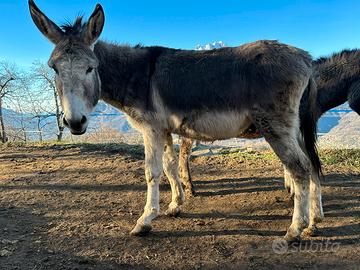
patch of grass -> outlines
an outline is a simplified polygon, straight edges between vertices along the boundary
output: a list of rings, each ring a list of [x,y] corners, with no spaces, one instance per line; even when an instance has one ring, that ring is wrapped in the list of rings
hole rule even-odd
[[[267,150],[259,151],[255,150],[251,150],[245,149],[247,150],[235,148],[228,148],[220,151],[220,155],[233,157],[242,160],[260,160],[277,161],[279,160],[273,151]]]
[[[325,165],[334,165],[351,167],[355,167],[360,168],[360,149],[340,149],[332,150],[329,149],[325,150],[321,150],[319,154],[322,162]]]
[[[342,149],[326,150],[324,149],[319,151],[320,158],[324,166],[325,165],[334,165],[346,167],[356,168],[360,168],[360,149]],[[250,160],[279,161],[278,157],[277,157],[273,151],[269,150],[258,151],[256,150],[246,150],[234,148],[227,148],[220,151],[220,155],[226,156],[233,157],[240,160]]]

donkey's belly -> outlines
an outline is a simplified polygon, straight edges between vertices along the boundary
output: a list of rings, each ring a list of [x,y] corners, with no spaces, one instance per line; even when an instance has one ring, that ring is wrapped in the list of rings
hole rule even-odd
[[[251,120],[247,112],[239,113],[241,112],[211,112],[198,115],[192,115],[188,117],[183,118],[180,126],[178,126],[174,132],[186,137],[202,140],[206,140],[209,141],[227,139],[241,136],[242,133],[248,129],[251,124]]]

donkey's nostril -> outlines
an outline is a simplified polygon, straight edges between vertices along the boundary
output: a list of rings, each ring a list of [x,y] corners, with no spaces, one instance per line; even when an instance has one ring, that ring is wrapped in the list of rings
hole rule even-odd
[[[81,134],[78,132],[83,132],[81,131],[86,130],[86,127],[84,127],[87,121],[87,120],[86,116],[82,116],[82,118],[73,119],[69,118],[66,119],[64,116],[63,120],[64,126],[65,126],[71,130],[74,135],[76,131],[76,134]]]
[[[86,116],[82,116],[81,123],[81,124],[85,124],[87,121],[87,120]]]

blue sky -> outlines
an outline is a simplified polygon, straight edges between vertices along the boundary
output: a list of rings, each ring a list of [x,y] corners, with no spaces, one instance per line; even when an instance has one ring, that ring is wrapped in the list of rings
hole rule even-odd
[[[240,0],[206,1],[199,0],[191,1],[186,0],[174,1],[150,1],[136,0],[132,1],[88,0],[36,0],[37,5],[56,23],[62,23],[73,20],[79,13],[89,17],[97,1],[101,3],[105,9],[106,22],[102,39],[123,43],[166,46],[187,49],[193,49],[197,43],[203,44],[223,39],[229,46],[236,46],[246,42],[262,39],[278,39],[283,42],[291,44],[309,51],[316,57],[329,54],[342,49],[360,47],[360,1],[356,0],[333,1],[313,0],[296,1],[280,0],[269,0],[265,1],[251,0],[244,1]],[[36,59],[46,61],[53,47],[40,33],[34,25],[30,17],[26,0],[0,0],[0,9],[2,13],[0,32],[0,59],[5,59],[24,67],[28,66]]]

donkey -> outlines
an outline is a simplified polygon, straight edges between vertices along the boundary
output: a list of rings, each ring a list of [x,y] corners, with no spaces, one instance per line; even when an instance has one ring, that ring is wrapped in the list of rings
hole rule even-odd
[[[173,195],[166,214],[177,215],[184,200],[184,194],[177,172],[177,158],[173,146],[172,133],[195,139],[206,140],[225,139],[237,136],[246,130],[253,123],[269,143],[282,162],[295,182],[295,201],[292,222],[284,238],[289,242],[298,240],[303,230],[309,223],[309,195],[309,190],[313,190],[319,180],[320,167],[313,142],[316,122],[312,121],[316,95],[316,88],[312,73],[312,60],[308,53],[297,48],[274,41],[259,41],[232,48],[226,48],[211,52],[179,50],[162,47],[132,47],[115,45],[98,40],[104,26],[105,16],[102,6],[98,4],[87,22],[83,23],[81,18],[77,18],[73,25],[65,25],[61,28],[49,19],[35,4],[33,0],[29,0],[30,13],[35,24],[42,34],[50,40],[55,46],[48,63],[56,72],[56,85],[64,112],[64,124],[74,134],[79,135],[85,133],[89,120],[89,116],[100,98],[123,111],[128,117],[129,122],[143,134],[145,149],[145,173],[147,184],[147,198],[143,213],[130,234],[135,235],[143,235],[151,231],[151,222],[159,213],[159,178],[164,170],[170,184]],[[309,132],[302,138],[299,131],[300,127],[298,119],[299,104],[304,91],[308,94],[310,108],[307,114],[309,118]]]
[[[316,107],[313,113],[316,121],[327,111],[344,103],[348,102],[351,109],[360,114],[360,49],[344,50],[327,57],[321,57],[313,62],[314,75],[317,85],[318,90],[317,92]],[[182,138],[181,142],[180,151],[179,166],[180,178],[185,188],[185,193],[189,196],[195,195],[194,187],[192,183],[189,164],[189,159],[193,143],[193,139],[187,138]],[[241,135],[241,138],[259,138],[262,136],[253,124],[248,130]],[[305,120],[308,99],[305,94],[302,98],[300,106],[300,121],[302,124]],[[285,186],[293,198],[294,194],[294,185],[287,173],[285,175]]]

